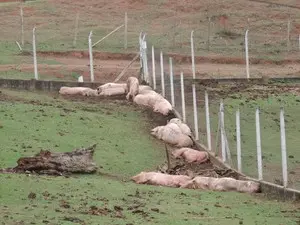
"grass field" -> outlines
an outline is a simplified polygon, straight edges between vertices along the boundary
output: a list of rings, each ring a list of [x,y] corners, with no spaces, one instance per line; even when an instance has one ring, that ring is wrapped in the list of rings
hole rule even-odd
[[[94,159],[100,168],[98,173],[93,175],[78,175],[67,178],[61,177],[9,174],[0,174],[0,215],[0,221],[4,224],[142,224],[231,224],[298,224],[300,216],[300,204],[286,203],[265,199],[261,194],[251,195],[235,193],[205,192],[134,184],[127,178],[143,170],[152,170],[164,162],[164,145],[149,135],[149,129],[154,126],[150,118],[139,109],[121,101],[77,100],[68,100],[54,94],[48,94],[37,92],[26,92],[1,89],[0,98],[0,130],[1,144],[0,167],[12,167],[16,165],[16,160],[22,156],[30,156],[38,152],[42,149],[50,149],[57,152],[68,151],[83,146],[98,143]]]

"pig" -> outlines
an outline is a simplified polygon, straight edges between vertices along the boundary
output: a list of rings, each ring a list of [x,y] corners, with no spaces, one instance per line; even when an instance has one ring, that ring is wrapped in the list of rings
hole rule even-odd
[[[99,92],[98,90],[98,94],[101,96],[109,96],[120,95],[124,95],[126,93],[124,88],[122,87],[115,87],[113,88],[108,88],[102,89],[100,93]]]
[[[172,187],[180,187],[190,181],[191,181],[191,178],[189,176],[181,175],[173,175],[165,174],[157,172],[142,172],[137,175],[130,178],[137,184],[147,184],[163,186]]]
[[[87,89],[83,91],[84,95],[87,96],[99,96],[98,91],[93,89]]]
[[[191,129],[184,123],[179,119],[178,118],[174,118],[172,119],[167,123],[173,123],[177,124],[182,131],[182,133],[187,134],[185,135],[191,136],[192,134]]]
[[[114,88],[122,88],[124,89],[124,93],[127,92],[127,84],[125,83],[108,83],[104,84],[98,87],[97,88],[98,93],[100,94],[102,90]]]
[[[173,109],[172,106],[169,101],[163,98],[164,99],[161,99],[155,102],[155,104],[153,108],[153,111],[156,112],[161,113],[163,115],[168,115],[172,110]]]
[[[153,109],[155,105],[156,102],[164,98],[159,94],[154,91],[151,91],[147,90],[146,93],[142,94],[140,94],[136,95],[133,99],[134,103],[139,104],[137,105],[142,105],[147,106]]]
[[[260,188],[260,184],[256,182],[250,181],[244,181],[226,177],[222,178],[218,178],[208,177],[197,176],[192,179],[192,181],[189,181],[181,186],[181,188],[185,188],[200,189],[204,190],[223,191],[234,191],[246,193],[252,193],[259,192]]]
[[[89,90],[93,90],[92,89],[85,87],[66,87],[64,86],[60,88],[59,93],[63,95],[85,95],[85,92]]]
[[[160,126],[156,127],[151,130],[151,135],[152,135],[159,139],[164,141],[165,142],[180,148],[185,147],[189,147],[193,146],[193,142],[190,137],[182,133],[179,127],[175,124],[170,123],[172,124],[168,124],[165,126]]]
[[[201,163],[206,162],[209,158],[208,153],[204,151],[200,151],[189,148],[181,148],[176,150],[172,153],[176,159],[177,158],[183,157],[185,161],[189,162],[187,163],[192,163],[196,162],[197,163]]]
[[[139,92],[139,82],[137,78],[135,77],[129,77],[127,80],[127,88],[126,88],[128,92],[127,96],[126,94],[126,99],[129,100],[133,99]]]

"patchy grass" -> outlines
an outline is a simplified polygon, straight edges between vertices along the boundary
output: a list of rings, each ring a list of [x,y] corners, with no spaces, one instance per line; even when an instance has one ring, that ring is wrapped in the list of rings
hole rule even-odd
[[[296,225],[299,220],[300,205],[267,200],[260,195],[251,195],[236,193],[204,192],[197,191],[144,185],[137,185],[129,181],[129,177],[143,170],[151,170],[164,161],[164,145],[149,135],[149,129],[153,126],[141,111],[121,101],[71,101],[54,94],[49,95],[39,92],[33,92],[11,91],[2,89],[1,106],[0,112],[1,124],[0,132],[1,144],[0,167],[14,167],[19,156],[32,156],[41,149],[50,149],[57,152],[67,151],[94,143],[98,143],[94,158],[97,164],[101,167],[99,172],[93,175],[79,175],[68,177],[35,176],[12,174],[0,174],[0,195],[1,204],[0,209],[0,221],[6,224],[27,223],[44,224],[42,223],[59,224],[80,223],[91,224],[201,224],[283,224]]]

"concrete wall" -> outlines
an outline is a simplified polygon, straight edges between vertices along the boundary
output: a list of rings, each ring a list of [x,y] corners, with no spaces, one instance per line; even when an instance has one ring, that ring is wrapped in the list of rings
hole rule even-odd
[[[101,83],[94,83],[86,82],[82,83],[78,82],[58,81],[35,80],[34,79],[28,80],[8,79],[0,79],[0,87],[5,88],[25,89],[26,90],[36,90],[53,91],[57,91],[63,86],[76,87],[74,86],[83,87],[89,87],[94,89],[99,86],[103,84]]]

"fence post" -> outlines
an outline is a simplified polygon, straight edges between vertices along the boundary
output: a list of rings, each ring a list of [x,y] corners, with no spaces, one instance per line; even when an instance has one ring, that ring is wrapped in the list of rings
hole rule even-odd
[[[156,90],[156,78],[155,63],[155,59],[154,48],[152,45],[152,71],[153,85],[153,89]]]
[[[210,43],[211,29],[211,17],[209,17],[208,20],[208,29],[207,44],[207,50],[210,51]]]
[[[170,84],[171,88],[170,86],[171,94],[171,103],[173,108],[175,107],[175,103],[174,90],[173,74],[173,68],[172,59],[170,56],[169,60],[170,72]]]
[[[260,111],[258,107],[256,110],[256,133],[257,151],[257,159],[258,175],[258,179],[261,180],[263,179],[262,166],[262,157],[261,142],[260,125],[260,116],[259,118]]]
[[[250,77],[249,66],[249,59],[248,44],[248,31],[250,30],[247,30],[245,34],[245,46],[246,62],[246,71],[247,79],[251,78]]]
[[[35,26],[33,29],[33,55],[34,67],[34,71],[35,79],[38,80],[38,76],[37,63],[36,47],[36,38],[35,34],[36,28]]]
[[[149,82],[149,73],[148,68],[147,53],[147,42],[145,40],[145,34],[142,41],[143,54],[143,58],[144,72],[144,79],[148,84]]]
[[[77,38],[78,32],[79,16],[79,12],[78,11],[76,15],[75,26],[75,30],[74,34],[73,47],[76,47]]]
[[[240,113],[239,108],[236,113],[236,133],[237,149],[237,160],[238,172],[242,172],[242,168],[241,153],[241,139],[240,122]]]
[[[162,96],[165,97],[165,91],[164,76],[164,71],[163,58],[163,54],[161,50],[160,55],[160,59],[161,75],[161,82]]]
[[[198,120],[197,105],[196,93],[196,89],[195,84],[192,84],[193,100],[194,117],[194,122],[195,136],[195,140],[199,140],[199,133],[198,128],[199,130],[198,124]]]
[[[206,118],[206,122],[207,138],[208,150],[210,151],[212,150],[211,143],[211,137],[210,122],[209,107],[209,100],[207,91],[205,91],[205,104]]]
[[[23,48],[24,45],[24,23],[23,10],[23,6],[21,6],[20,9],[21,23],[21,44]]]
[[[193,79],[195,79],[195,63],[194,48],[194,42],[193,38],[194,30],[192,30],[191,33],[191,50],[192,64],[192,69]]]
[[[182,71],[180,75],[181,83],[181,91],[182,107],[182,112],[183,122],[186,123],[186,116],[185,103],[185,99],[184,84],[184,80],[183,73]]]
[[[88,37],[89,46],[89,50],[90,66],[90,76],[91,82],[94,82],[94,72],[93,63],[93,59],[92,44],[92,31],[90,31],[89,38]]]
[[[222,159],[224,163],[226,160],[226,145],[225,141],[224,126],[225,122],[224,124],[224,107],[223,100],[221,100],[220,105],[220,127],[221,133],[220,131],[221,135],[221,143]]]
[[[287,26],[287,49],[289,52],[290,48],[290,36],[291,22],[289,18]]]
[[[124,49],[127,49],[127,33],[128,33],[127,29],[128,21],[127,12],[125,12],[124,25]]]
[[[288,184],[288,180],[287,165],[287,160],[286,143],[285,126],[284,111],[283,107],[281,107],[280,112],[280,123],[281,139],[281,143],[282,161],[282,168],[283,182],[283,186],[286,188]]]

